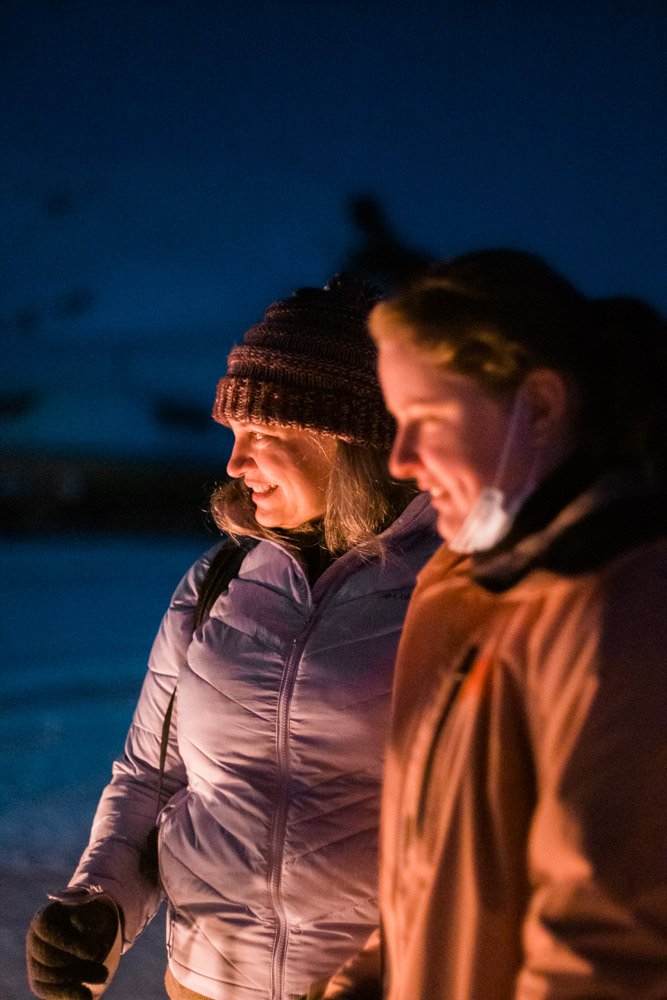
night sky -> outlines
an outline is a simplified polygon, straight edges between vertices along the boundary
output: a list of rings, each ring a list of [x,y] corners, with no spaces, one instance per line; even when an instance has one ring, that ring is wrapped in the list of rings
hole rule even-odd
[[[379,199],[400,239],[435,258],[486,245],[513,245],[541,252],[590,294],[637,293],[666,310],[667,4],[662,0],[423,0],[245,0],[238,2],[167,0],[6,0],[0,5],[1,179],[0,358],[4,380],[44,382],[56,351],[76,343],[80,382],[96,376],[95,349],[122,342],[142,345],[166,384],[189,383],[210,395],[230,345],[271,301],[306,283],[321,284],[348,261],[362,239],[349,217],[349,198],[364,192]]]

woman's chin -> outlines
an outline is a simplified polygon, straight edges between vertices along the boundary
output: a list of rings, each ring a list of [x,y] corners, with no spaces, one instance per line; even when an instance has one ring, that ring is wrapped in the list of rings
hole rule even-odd
[[[283,526],[279,523],[281,519],[275,515],[273,515],[268,511],[256,507],[255,516],[257,523],[266,528],[277,528]]]
[[[280,529],[289,530],[300,525],[302,522],[295,519],[280,511],[272,510],[270,506],[260,504],[256,506],[255,515],[255,519],[260,526],[270,529]]]
[[[436,528],[441,538],[447,543],[455,536],[462,522],[460,519],[456,520],[451,516],[451,512],[446,512],[438,509],[437,514]]]

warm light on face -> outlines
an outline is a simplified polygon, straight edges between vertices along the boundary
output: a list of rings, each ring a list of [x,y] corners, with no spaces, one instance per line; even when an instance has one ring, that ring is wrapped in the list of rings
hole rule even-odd
[[[242,424],[231,420],[230,425],[235,437],[234,447],[227,466],[227,472],[233,478],[242,478],[246,486],[251,492],[257,522],[265,527],[295,528],[325,512],[327,487],[336,447],[334,439],[296,428],[276,427],[260,424]]]
[[[438,513],[438,531],[445,540],[451,539],[459,529],[483,487],[493,483],[509,420],[508,407],[484,392],[471,377],[439,369],[427,354],[417,349],[403,336],[379,339],[379,375],[387,407],[397,420],[397,432],[390,459],[390,470],[397,478],[415,478],[421,490],[430,493],[432,502]]]

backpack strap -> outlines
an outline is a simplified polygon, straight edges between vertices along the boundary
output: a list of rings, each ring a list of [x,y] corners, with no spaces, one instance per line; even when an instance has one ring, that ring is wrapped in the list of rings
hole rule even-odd
[[[257,543],[257,540],[248,538],[239,544],[223,545],[212,559],[201,582],[193,616],[193,634],[206,620],[215,601],[228,587],[232,580],[237,577],[245,557]],[[157,800],[157,809],[159,813],[171,721],[176,693],[176,685],[170,698],[163,722],[161,735]]]
[[[238,574],[244,558],[257,543],[255,539],[244,539],[242,544],[231,543],[223,545],[215,555],[205,573],[200,586],[192,620],[193,624],[192,633],[205,622],[215,601]],[[161,886],[159,873],[157,817],[160,811],[164,774],[171,722],[176,693],[176,684],[164,716],[161,734],[156,810],[156,822],[148,833],[144,844],[139,853],[139,869],[147,880],[156,887]]]
[[[202,625],[207,618],[213,605],[217,599],[227,588],[231,582],[238,575],[241,565],[249,551],[257,544],[256,539],[249,539],[242,544],[225,545],[216,553],[207,569],[199,589],[198,596],[193,618],[194,625],[193,632]]]

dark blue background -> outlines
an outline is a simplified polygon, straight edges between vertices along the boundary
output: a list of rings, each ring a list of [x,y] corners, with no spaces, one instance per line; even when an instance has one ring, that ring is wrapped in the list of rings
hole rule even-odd
[[[590,294],[637,293],[665,310],[667,63],[667,5],[659,0],[355,0],[159,0],[6,0],[0,6],[1,188],[0,357],[5,384],[67,385],[69,394],[123,383],[123,366],[143,372],[132,383],[135,400],[149,383],[208,407],[229,346],[271,301],[304,283],[321,283],[345,262],[360,240],[345,209],[350,195],[368,191],[379,197],[401,239],[438,257],[490,243],[516,245],[543,253]],[[85,406],[52,402],[50,416],[5,426],[12,440],[63,440],[100,437],[100,446],[129,450],[134,437],[150,450],[155,444],[126,399],[96,403],[96,420]]]

